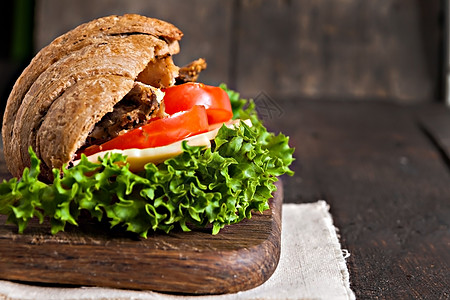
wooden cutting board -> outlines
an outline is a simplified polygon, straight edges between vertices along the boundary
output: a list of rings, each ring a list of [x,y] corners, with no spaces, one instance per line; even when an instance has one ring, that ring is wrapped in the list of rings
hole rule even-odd
[[[283,199],[282,183],[277,182],[278,189],[270,201],[270,209],[262,214],[254,213],[252,218],[224,228],[214,237],[209,229],[196,230],[191,232],[173,232],[169,235],[161,233],[150,235],[146,240],[119,230],[110,231],[106,224],[87,222],[77,227],[71,227],[53,237],[49,232],[49,225],[31,222],[24,235],[17,234],[17,228],[12,225],[5,225],[6,216],[0,216],[0,279],[60,285],[93,286],[133,289],[144,289],[167,292],[194,294],[215,294],[237,292],[255,287],[266,281],[273,273],[278,263],[281,243],[281,207]]]

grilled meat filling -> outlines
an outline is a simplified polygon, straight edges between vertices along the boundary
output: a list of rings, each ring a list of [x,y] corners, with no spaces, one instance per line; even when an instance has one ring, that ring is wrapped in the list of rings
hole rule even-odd
[[[114,106],[114,110],[103,117],[100,122],[97,123],[87,139],[86,146],[94,144],[99,144],[118,136],[125,132],[143,125],[147,123],[151,119],[155,117],[162,117],[164,114],[164,110],[160,102],[162,97],[162,92],[154,87],[139,82],[135,82],[134,86],[124,98]]]
[[[80,150],[94,144],[101,144],[122,134],[128,131],[146,124],[153,118],[166,116],[162,100],[163,94],[159,88],[164,88],[170,86],[176,81],[177,84],[196,81],[201,71],[206,68],[206,61],[201,58],[190,63],[180,68],[175,66],[170,55],[158,57],[149,63],[145,69],[140,73],[135,82],[133,87],[127,95],[119,102],[114,107],[113,111],[108,113],[96,124],[91,132],[88,136],[85,144]]]
[[[176,79],[176,84],[180,84],[188,82],[196,82],[201,71],[205,70],[207,66],[207,65],[206,61],[202,58],[200,58],[180,68],[178,77]]]

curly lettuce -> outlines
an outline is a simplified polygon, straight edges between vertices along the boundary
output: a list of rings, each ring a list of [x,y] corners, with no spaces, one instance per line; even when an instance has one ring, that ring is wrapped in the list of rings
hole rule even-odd
[[[112,226],[122,226],[128,231],[136,233],[145,238],[149,231],[161,230],[168,233],[177,225],[184,231],[189,231],[192,227],[212,225],[212,233],[216,234],[226,225],[237,223],[245,218],[251,218],[252,211],[263,211],[269,208],[268,200],[276,188],[274,184],[278,176],[285,174],[293,175],[289,167],[293,160],[293,149],[288,146],[288,138],[282,134],[276,135],[268,132],[258,119],[252,102],[240,99],[238,94],[223,86],[232,100],[235,116],[252,119],[252,127],[242,122],[235,129],[222,126],[210,148],[192,147],[183,142],[183,153],[160,164],[147,163],[143,172],[137,174],[130,171],[126,162],[126,157],[117,153],[111,153],[99,159],[98,163],[91,163],[83,154],[79,164],[73,167],[53,170],[54,180],[50,185],[39,180],[40,161],[30,147],[29,152],[31,159],[31,167],[25,169],[20,180],[14,178],[0,184],[0,214],[8,215],[7,222],[16,224],[20,233],[24,231],[32,218],[38,218],[41,223],[46,218],[50,219],[51,233],[54,234],[65,229],[66,224],[78,225],[78,218],[83,210],[99,221],[106,219]]]

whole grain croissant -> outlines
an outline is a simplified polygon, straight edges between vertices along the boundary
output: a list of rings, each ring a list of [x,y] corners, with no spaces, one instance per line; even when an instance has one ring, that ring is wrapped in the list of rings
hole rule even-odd
[[[171,56],[179,52],[178,40],[182,38],[182,32],[173,25],[163,21],[138,15],[125,15],[104,17],[79,26],[56,39],[38,53],[17,80],[9,97],[4,115],[2,132],[5,160],[12,175],[19,177],[30,162],[28,150],[30,145],[42,162],[41,169],[44,177],[51,178],[51,168],[60,168],[74,158],[76,151],[90,143],[113,137],[123,130],[140,124],[160,112],[157,89],[173,85],[179,73],[179,68],[174,65]]]

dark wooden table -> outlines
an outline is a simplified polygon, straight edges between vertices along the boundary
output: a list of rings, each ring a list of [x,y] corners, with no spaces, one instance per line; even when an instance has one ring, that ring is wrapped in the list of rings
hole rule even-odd
[[[300,101],[293,99],[284,101],[276,114],[266,114],[264,118],[268,127],[275,132],[282,131],[291,137],[291,145],[296,148],[295,177],[284,177],[285,202],[303,203],[325,199],[330,205],[335,224],[340,230],[342,246],[351,253],[348,262],[352,287],[358,299],[450,299],[450,111],[442,105],[435,104],[407,106],[376,102],[324,101]],[[0,178],[9,178],[2,156],[0,162]]]

